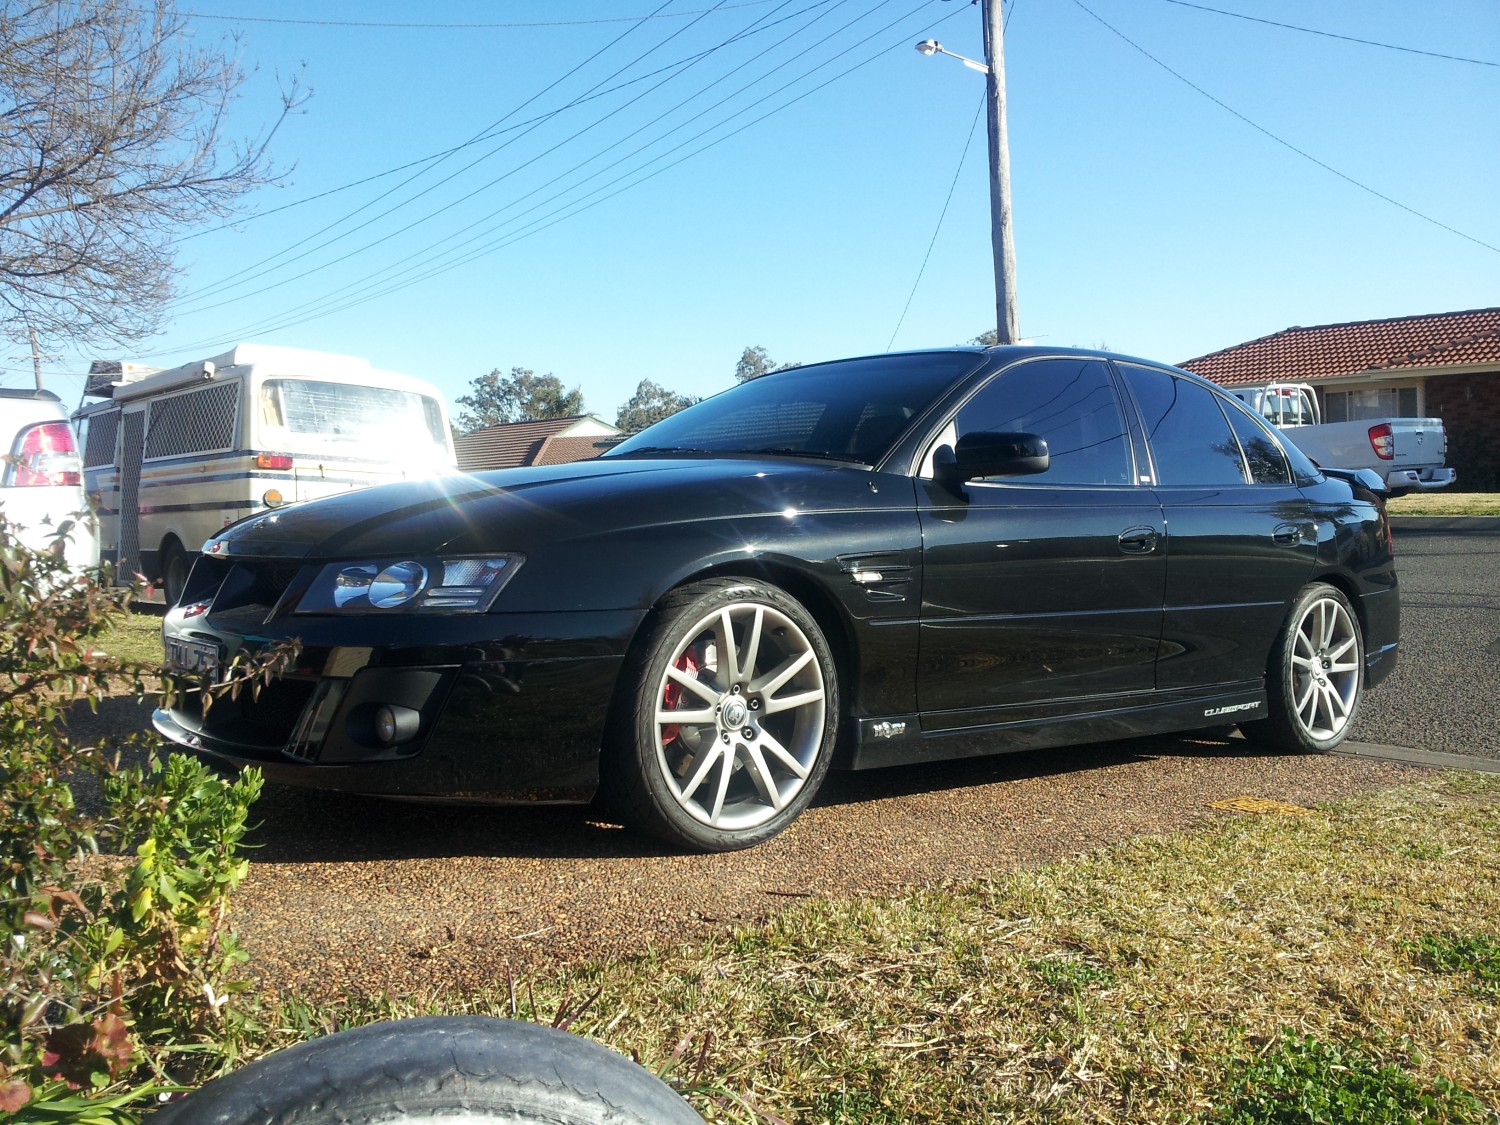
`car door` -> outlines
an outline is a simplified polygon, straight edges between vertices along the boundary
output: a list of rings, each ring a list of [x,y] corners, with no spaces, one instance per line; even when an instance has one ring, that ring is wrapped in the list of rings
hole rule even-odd
[[[918,504],[923,537],[923,589],[919,634],[918,700],[924,733],[1064,717],[1119,702],[1120,697],[1152,690],[1165,578],[1162,511],[1150,488],[1140,486],[1118,392],[1106,361],[1081,357],[1051,357],[1017,363],[995,375],[954,411],[930,441],[918,475]],[[935,479],[934,453],[972,431],[1037,433],[1050,444],[1051,467],[1040,475],[974,480],[951,490]]]
[[[1119,369],[1139,412],[1152,463],[1151,475],[1166,521],[1166,600],[1156,682],[1159,691],[1207,689],[1252,683],[1264,674],[1268,651],[1294,596],[1311,574],[1317,552],[1317,527],[1276,438],[1249,410],[1194,379],[1158,368],[1121,362]]]

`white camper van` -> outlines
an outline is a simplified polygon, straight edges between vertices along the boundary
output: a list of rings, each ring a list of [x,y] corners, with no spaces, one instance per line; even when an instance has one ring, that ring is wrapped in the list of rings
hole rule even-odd
[[[94,363],[85,394],[104,401],[84,405],[73,415],[82,448],[86,489],[98,510],[102,561],[115,564],[117,581],[127,585],[137,573],[162,589],[169,605],[175,603],[202,542],[228,524],[266,508],[376,484],[455,471],[455,458],[447,412],[441,393],[429,382],[372,367],[367,359],[267,345],[239,344],[224,354],[163,370],[116,362]]]

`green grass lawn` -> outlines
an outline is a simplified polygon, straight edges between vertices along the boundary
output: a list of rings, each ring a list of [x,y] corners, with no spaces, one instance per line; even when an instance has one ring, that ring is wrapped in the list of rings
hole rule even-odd
[[[113,656],[122,660],[135,661],[157,665],[164,659],[161,637],[162,617],[160,610],[149,608],[142,611],[131,610],[119,625],[101,640],[102,647]]]
[[[900,897],[804,903],[769,923],[707,943],[499,986],[493,992],[316,1009],[293,1003],[282,1009],[280,1042],[375,1018],[473,1012],[568,1024],[670,1077],[709,1121],[815,1123],[1015,1122],[1393,1125],[1493,1125],[1500,1092],[1500,777],[1450,773],[1410,787],[1317,809],[1241,815],[1195,833],[1135,840],[1075,860],[974,885],[920,890]]]
[[[1389,512],[1394,515],[1466,516],[1500,516],[1500,493],[1472,493],[1454,492],[1445,489],[1429,493],[1414,493],[1391,500],[1387,503]]]

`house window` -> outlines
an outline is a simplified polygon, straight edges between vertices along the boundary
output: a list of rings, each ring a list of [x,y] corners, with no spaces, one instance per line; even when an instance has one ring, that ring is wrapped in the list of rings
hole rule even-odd
[[[1421,416],[1420,389],[1417,385],[1404,386],[1384,386],[1346,390],[1329,390],[1324,392],[1324,419],[1329,422],[1353,421],[1397,416],[1402,417]]]

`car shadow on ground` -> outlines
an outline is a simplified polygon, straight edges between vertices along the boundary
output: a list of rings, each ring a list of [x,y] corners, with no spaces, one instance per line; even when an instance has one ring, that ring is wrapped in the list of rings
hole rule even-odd
[[[449,858],[459,856],[571,859],[636,858],[679,854],[676,849],[625,830],[598,806],[465,806],[403,801],[345,793],[269,785],[253,810],[258,822],[250,837],[253,861],[263,864]],[[1111,767],[1148,758],[1168,756],[1212,758],[1259,756],[1259,752],[1242,740],[1141,739],[1127,742],[863,771],[831,773],[814,804],[834,806],[949,791]]]
[[[1037,749],[859,771],[837,771],[830,774],[814,804],[834,805],[969,788],[982,785],[1034,779],[1112,767],[1135,761],[1166,757],[1219,758],[1252,758],[1272,756],[1240,737],[1196,736],[1157,736],[1049,749]]]
[[[253,862],[263,864],[447,858],[462,856],[577,859],[629,858],[678,854],[668,846],[625,830],[598,806],[494,806],[415,802],[267,783],[251,814],[253,826],[247,840]],[[1241,738],[1178,735],[853,771],[831,771],[814,806],[836,806],[939,793],[1103,769],[1152,758],[1246,758],[1265,754]],[[151,704],[124,695],[103,699],[96,713],[81,705],[70,714],[69,729],[74,740],[84,744],[123,731],[149,731]],[[84,810],[98,808],[98,782],[84,777],[75,786],[75,797]],[[126,765],[142,762],[148,751],[137,746],[121,752]]]

